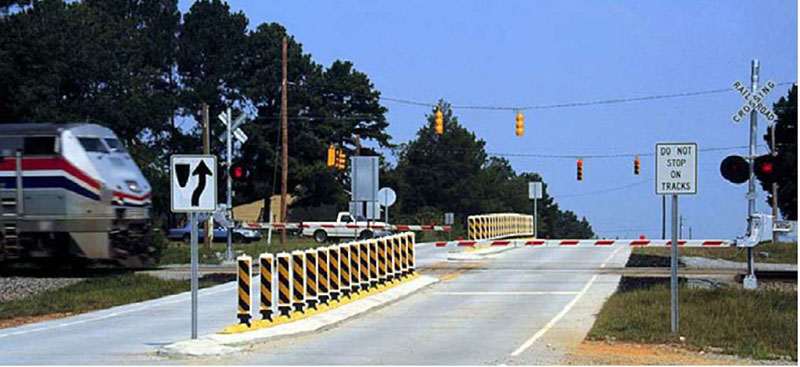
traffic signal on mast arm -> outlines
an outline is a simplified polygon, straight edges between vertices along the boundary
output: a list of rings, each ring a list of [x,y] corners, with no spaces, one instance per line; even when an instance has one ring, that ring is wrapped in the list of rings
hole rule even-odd
[[[737,184],[741,184],[748,181],[750,174],[750,169],[749,164],[742,156],[732,155],[725,158],[722,162],[720,168],[721,175],[730,182]]]
[[[778,162],[772,154],[765,154],[767,155],[762,155],[755,158],[753,170],[754,174],[758,180],[765,184],[771,184],[777,181],[780,174]]]
[[[336,168],[340,170],[344,170],[346,167],[346,154],[345,154],[343,149],[338,149],[337,152],[336,157],[337,155],[336,164]]]
[[[523,136],[524,134],[524,117],[523,115],[519,110],[516,115],[516,135],[519,136]]]
[[[635,175],[639,175],[640,173],[640,160],[638,154],[635,156],[634,165],[634,173]]]
[[[328,149],[327,156],[327,165],[328,167],[332,167],[336,166],[337,155],[337,151],[335,146],[334,145],[330,145]]]
[[[438,136],[439,135],[443,134],[443,125],[444,123],[443,118],[443,114],[439,108],[437,108],[435,114],[435,132]]]
[[[577,161],[577,179],[578,181],[582,181],[583,179],[583,159],[581,158],[580,157]]]

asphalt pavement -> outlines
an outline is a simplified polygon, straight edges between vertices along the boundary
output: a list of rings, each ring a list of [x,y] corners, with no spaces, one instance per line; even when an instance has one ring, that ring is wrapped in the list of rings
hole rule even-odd
[[[5,364],[299,364],[532,364],[557,363],[567,349],[576,345],[584,338],[603,302],[616,288],[620,275],[599,274],[601,267],[622,267],[630,253],[629,248],[519,248],[489,256],[479,261],[457,262],[446,260],[449,249],[437,248],[429,244],[420,244],[416,251],[418,267],[422,272],[438,276],[442,281],[416,294],[363,316],[343,322],[318,333],[289,337],[251,346],[242,354],[207,360],[168,359],[155,355],[156,348],[170,343],[188,339],[190,333],[189,294],[185,293],[164,298],[56,320],[0,330],[0,363]],[[199,331],[201,335],[218,331],[235,322],[235,284],[229,283],[200,291],[199,304]]]

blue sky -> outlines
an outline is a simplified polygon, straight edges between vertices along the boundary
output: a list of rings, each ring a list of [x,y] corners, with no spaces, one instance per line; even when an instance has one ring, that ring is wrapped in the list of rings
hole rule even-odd
[[[336,59],[351,60],[359,70],[366,72],[383,96],[430,102],[443,98],[455,105],[527,106],[601,100],[727,88],[736,80],[749,81],[750,59],[760,59],[762,81],[793,82],[797,80],[797,1],[502,1],[344,1],[230,1],[231,8],[245,12],[252,28],[263,22],[283,23],[319,64],[328,65]],[[656,142],[697,142],[700,149],[747,145],[748,126],[731,123],[730,117],[744,101],[734,91],[693,97],[593,106],[525,111],[526,130],[523,138],[514,135],[514,112],[508,111],[453,110],[462,124],[486,141],[488,152],[569,155],[652,153]],[[582,182],[575,181],[576,160],[508,157],[517,172],[540,172],[559,205],[589,219],[598,235],[622,238],[643,235],[654,239],[661,236],[661,198],[655,195],[652,157],[642,156],[642,175],[633,175],[633,158],[585,159],[585,176]],[[698,195],[680,197],[680,211],[695,238],[729,238],[743,234],[746,226],[746,185],[730,185],[719,174],[719,162],[730,153],[746,154],[746,150],[699,152]],[[394,142],[408,142],[422,124],[429,109],[385,101]],[[766,99],[770,104],[786,93],[788,86],[781,86]],[[759,192],[758,209],[769,212],[764,193]],[[187,11],[192,2],[180,1],[181,12]],[[758,130],[763,135],[767,122],[761,117]],[[627,188],[596,193],[623,186]]]

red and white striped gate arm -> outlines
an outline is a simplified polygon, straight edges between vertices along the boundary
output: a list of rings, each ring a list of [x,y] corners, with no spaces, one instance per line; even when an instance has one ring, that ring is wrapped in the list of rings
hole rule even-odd
[[[436,247],[459,246],[528,246],[534,247],[538,246],[561,247],[593,247],[626,246],[661,247],[667,247],[671,246],[671,240],[613,239],[580,240],[570,239],[549,240],[539,239],[531,240],[482,240],[474,241],[470,240],[439,242],[434,243]],[[733,241],[725,240],[678,240],[678,247],[729,247],[734,245]]]
[[[295,223],[256,223],[246,222],[242,224],[242,228],[255,229],[295,229],[318,228],[337,229],[335,228],[358,229],[369,229],[395,231],[440,231],[447,232],[452,230],[452,227],[448,226],[422,225],[410,225],[398,224],[394,225],[356,224],[306,224],[301,222]]]

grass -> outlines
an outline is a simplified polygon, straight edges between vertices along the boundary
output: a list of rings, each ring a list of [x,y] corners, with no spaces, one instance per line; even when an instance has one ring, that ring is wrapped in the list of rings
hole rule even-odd
[[[131,273],[122,273],[106,276],[94,277],[69,286],[28,296],[22,299],[0,302],[0,320],[4,320],[21,317],[41,316],[59,313],[75,314],[153,299],[190,290],[190,284],[188,280],[165,280],[148,275]],[[199,284],[201,288],[221,283],[225,280],[221,278],[205,279],[201,278]]]
[[[266,252],[271,253],[288,252],[331,245],[329,244],[318,244],[313,239],[304,237],[287,237],[287,245],[281,245],[278,237],[274,236],[271,245],[264,239],[246,244],[233,244],[234,250],[237,254],[241,252],[255,258]],[[188,264],[190,261],[190,250],[188,245],[182,242],[171,242],[162,250],[160,263],[161,265],[170,264]],[[207,264],[219,264],[227,246],[225,242],[216,242],[211,244],[210,248],[200,244],[198,250],[200,263]]]
[[[755,247],[756,255],[756,262],[763,263],[784,263],[797,264],[797,243],[780,242],[776,244],[768,243],[761,244]],[[727,247],[721,248],[701,248],[679,248],[679,256],[693,256],[742,262],[746,262],[746,250],[743,248]],[[670,257],[670,249],[665,247],[660,248],[652,247],[634,247],[632,254],[660,256]],[[767,257],[759,254],[769,253]]]
[[[760,359],[768,359],[780,356],[790,356],[797,361],[797,293],[776,291],[749,291],[732,288],[710,290],[681,287],[679,291],[680,335],[685,337],[687,346],[702,350],[707,347],[721,348],[725,353]],[[609,298],[598,315],[594,325],[588,336],[592,340],[604,340],[611,336],[619,341],[651,343],[672,343],[677,341],[670,331],[670,294],[667,286],[657,285],[650,288],[618,293]]]

